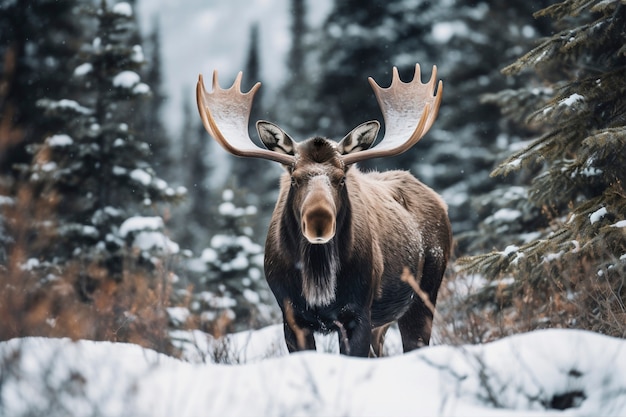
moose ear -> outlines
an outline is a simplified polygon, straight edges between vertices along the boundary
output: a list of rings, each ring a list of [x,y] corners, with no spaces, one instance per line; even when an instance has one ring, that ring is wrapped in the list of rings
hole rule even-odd
[[[263,143],[269,150],[290,155],[295,155],[295,149],[294,142],[289,135],[276,125],[266,121],[260,120],[256,122],[256,126],[259,137]]]
[[[341,140],[338,145],[338,152],[343,155],[365,150],[371,147],[377,136],[381,124],[377,121],[368,121],[356,127]]]

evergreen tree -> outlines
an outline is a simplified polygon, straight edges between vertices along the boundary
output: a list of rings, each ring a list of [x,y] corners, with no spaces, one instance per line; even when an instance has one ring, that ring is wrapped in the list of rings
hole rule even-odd
[[[188,267],[189,271],[198,275],[192,298],[192,312],[200,315],[203,328],[213,334],[247,329],[269,324],[276,316],[277,310],[272,308],[271,293],[262,273],[263,261],[262,247],[252,240],[253,230],[248,220],[257,213],[257,207],[249,205],[242,207],[237,205],[233,190],[226,188],[222,194],[222,201],[218,208],[219,228],[212,236],[208,247],[203,250],[200,257],[191,261]]]
[[[389,46],[397,40],[387,10],[399,1],[383,2],[372,0],[361,1],[349,0],[335,2],[323,27],[318,43],[321,48],[319,60],[324,64],[315,100],[324,105],[324,116],[317,120],[316,132],[335,139],[341,138],[360,123],[373,119],[381,119],[376,100],[367,83],[367,76],[371,76],[378,80],[383,80],[386,74],[390,74],[393,65],[391,61],[392,51]]]
[[[190,190],[184,202],[174,209],[172,220],[172,232],[176,239],[182,246],[196,252],[207,246],[212,232],[217,228],[213,210],[213,193],[210,180],[213,167],[210,156],[210,148],[212,141],[204,128],[199,122],[196,112],[192,110],[190,101],[186,100],[183,103],[183,122],[179,141],[182,151],[178,163],[178,172],[175,173],[177,180]]]
[[[233,158],[231,167],[232,179],[236,188],[240,188],[246,190],[246,197],[248,204],[259,206],[261,196],[267,190],[268,186],[264,173],[271,170],[266,161],[253,158]],[[251,24],[250,30],[249,45],[247,59],[243,70],[244,78],[241,89],[248,92],[253,86],[257,82],[261,80],[260,68],[261,68],[259,45],[260,40],[258,24]],[[263,146],[257,138],[255,123],[257,120],[262,119],[263,109],[262,89],[256,93],[250,115],[249,136],[254,142],[255,139],[259,146]]]
[[[13,174],[13,163],[29,163],[30,157],[26,151],[26,145],[40,142],[45,134],[58,129],[60,123],[57,119],[40,117],[41,112],[37,105],[38,100],[45,97],[65,97],[69,92],[66,77],[71,70],[72,58],[76,53],[81,43],[81,20],[76,18],[76,13],[81,3],[79,0],[33,0],[26,4],[18,1],[0,0],[0,91],[0,127],[0,174]],[[7,131],[7,126],[14,126],[12,131]]]
[[[52,220],[36,227],[48,227],[52,224],[55,244],[42,248],[41,256],[56,265],[63,265],[70,260],[80,259],[85,269],[80,275],[84,296],[88,297],[98,281],[89,269],[96,265],[105,271],[104,276],[118,280],[122,278],[125,257],[129,254],[128,245],[135,247],[146,264],[155,265],[154,251],[165,254],[177,249],[175,245],[162,235],[162,221],[155,220],[142,222],[136,216],[159,203],[180,198],[184,190],[174,190],[164,181],[157,177],[149,161],[149,147],[134,128],[133,111],[141,98],[150,92],[149,86],[141,81],[138,71],[144,62],[141,45],[128,43],[135,32],[132,10],[128,3],[119,3],[110,8],[102,1],[99,8],[92,13],[98,24],[93,41],[84,47],[72,77],[77,84],[79,101],[62,98],[41,100],[47,115],[57,117],[65,123],[64,129],[48,137],[43,144],[32,148],[35,153],[33,165],[23,167],[33,187],[41,191],[40,198],[54,201],[55,214]],[[145,227],[146,234],[142,234],[141,227]],[[124,222],[130,218],[135,219],[129,223]]]
[[[142,117],[135,129],[141,133],[142,137],[150,147],[151,158],[152,164],[165,179],[170,181],[175,179],[172,166],[170,148],[167,131],[163,119],[162,109],[167,100],[163,87],[161,48],[161,30],[157,19],[155,19],[153,27],[147,39],[148,53],[149,58],[143,71],[145,81],[150,87],[151,93],[147,99],[141,102]]]
[[[464,259],[462,264],[471,271],[479,272],[490,280],[511,277],[500,283],[499,297],[486,298],[502,308],[516,305],[516,300],[523,298],[533,311],[528,327],[553,326],[569,326],[586,328],[625,337],[626,329],[623,324],[626,268],[626,200],[624,167],[626,163],[626,47],[626,6],[621,1],[593,1],[567,0],[538,11],[536,16],[550,16],[559,30],[503,71],[507,76],[533,69],[543,80],[545,87],[533,85],[514,91],[504,91],[496,97],[509,117],[515,120],[524,120],[541,134],[510,156],[493,171],[493,176],[527,170],[531,172],[527,194],[531,203],[541,209],[542,220],[549,222],[548,227],[537,230],[532,239],[512,241],[504,250]],[[548,316],[555,309],[557,314]]]
[[[265,225],[269,223],[275,200],[272,191],[276,189],[279,175],[281,171],[279,167],[264,160],[253,158],[231,158],[231,175],[229,179],[229,186],[244,192],[247,204],[257,207],[259,211],[258,216],[262,221],[256,223],[255,236],[264,236]],[[260,39],[259,26],[255,23],[250,28],[250,37],[248,53],[243,73],[244,77],[242,84],[242,91],[248,91],[258,81],[262,80],[261,74]],[[250,115],[249,136],[259,147],[264,147],[258,136],[255,123],[258,120],[267,118],[262,94],[264,88],[260,88],[256,93]],[[211,146],[216,146],[213,140]]]
[[[271,107],[275,110],[273,116],[280,125],[294,137],[303,139],[319,134],[318,118],[323,117],[324,107],[314,101],[315,97],[316,86],[314,81],[316,68],[315,56],[316,48],[311,39],[312,34],[307,22],[306,0],[291,0],[290,4],[291,22],[290,30],[291,38],[291,43],[287,59],[287,77],[276,96],[276,103]]]

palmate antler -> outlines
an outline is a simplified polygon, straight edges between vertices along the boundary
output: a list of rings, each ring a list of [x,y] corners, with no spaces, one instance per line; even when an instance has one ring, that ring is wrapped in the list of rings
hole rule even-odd
[[[205,128],[225,150],[234,155],[242,157],[253,157],[272,160],[284,164],[289,165],[293,163],[293,157],[266,149],[258,147],[250,138],[248,132],[248,124],[253,98],[261,83],[256,83],[248,93],[241,93],[241,86],[242,72],[239,72],[232,86],[228,89],[223,89],[219,86],[217,70],[213,72],[213,89],[211,93],[207,93],[205,89],[202,75],[199,76],[196,92],[197,103],[201,119]]]
[[[407,83],[401,81],[396,67],[394,67],[391,85],[387,88],[380,87],[371,77],[368,79],[375,93],[385,121],[385,134],[382,140],[372,148],[362,151],[343,155],[345,165],[372,158],[397,155],[409,149],[425,135],[435,121],[442,98],[443,85],[440,80],[437,86],[435,95],[436,66],[433,66],[431,78],[427,84],[421,82],[420,66],[416,63],[414,79]],[[222,89],[219,85],[216,70],[213,74],[213,89],[211,93],[206,92],[201,74],[197,86],[197,102],[200,115],[206,130],[229,152],[237,156],[262,158],[290,165],[295,161],[293,156],[258,147],[250,138],[248,134],[249,116],[254,95],[261,84],[256,83],[248,93],[241,92],[241,71],[229,89]]]

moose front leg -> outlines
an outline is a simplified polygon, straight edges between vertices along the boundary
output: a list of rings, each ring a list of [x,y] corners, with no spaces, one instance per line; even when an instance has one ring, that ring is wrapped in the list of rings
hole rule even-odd
[[[360,314],[350,315],[344,317],[336,322],[336,326],[338,330],[340,353],[345,355],[363,357],[368,357],[370,349],[371,339],[371,321],[368,315]]]
[[[302,328],[295,323],[295,320],[290,320],[284,319],[284,334],[287,347],[290,353],[291,353],[303,350],[315,350],[316,346],[313,332],[306,328]]]

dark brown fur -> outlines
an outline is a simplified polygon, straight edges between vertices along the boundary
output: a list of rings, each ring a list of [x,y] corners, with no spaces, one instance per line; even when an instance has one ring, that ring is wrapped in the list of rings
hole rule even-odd
[[[285,337],[289,350],[315,349],[314,332],[338,331],[341,353],[358,356],[368,356],[371,344],[374,355],[380,355],[385,331],[390,323],[398,320],[404,352],[429,344],[433,313],[409,285],[401,280],[403,270],[407,267],[434,307],[451,248],[451,229],[445,203],[435,192],[404,171],[362,173],[356,166],[344,167],[334,145],[319,137],[301,143],[295,165],[281,178],[280,193],[270,225],[265,248],[265,271],[268,282],[283,312]],[[336,230],[334,237],[324,244],[312,244],[303,237],[301,215],[309,207],[302,207],[303,202],[320,205],[320,212],[334,207]],[[317,181],[313,191],[330,196],[332,203],[317,196],[308,199],[305,191],[311,188],[310,181]],[[319,301],[312,304],[305,296],[316,289],[320,290]],[[321,174],[328,176],[328,180],[319,178]],[[324,189],[326,183],[330,185],[329,190]]]

